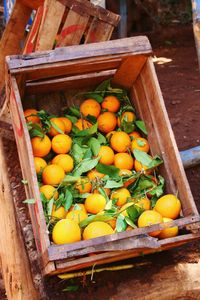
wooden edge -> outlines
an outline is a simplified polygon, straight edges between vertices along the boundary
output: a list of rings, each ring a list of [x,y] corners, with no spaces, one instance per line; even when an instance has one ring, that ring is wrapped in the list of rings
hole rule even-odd
[[[161,230],[172,227],[177,226],[182,227],[189,224],[195,223],[200,221],[200,217],[199,215],[195,215],[193,216],[187,217],[175,220],[170,222],[153,225],[145,228],[139,228],[132,230],[128,231],[105,236],[89,240],[82,241],[70,244],[58,245],[51,245],[48,249],[48,256],[50,261],[55,261],[60,259],[64,259],[70,257],[72,257],[72,251],[74,251],[73,255],[77,257],[82,250],[82,249],[88,247],[87,253],[91,253],[91,247],[95,247],[93,249],[98,245],[116,241],[117,240],[127,239],[128,238],[137,236],[147,234],[154,231]]]
[[[16,2],[20,2],[26,6],[32,8],[32,9],[36,9],[40,6],[43,5],[45,0],[30,0],[32,1],[28,0],[19,0]]]
[[[115,27],[117,26],[119,22],[121,17],[118,15],[110,11],[103,8],[104,7],[97,6],[90,2],[86,0],[79,1],[75,0],[57,0],[67,7],[72,10],[80,14],[87,14],[91,16],[95,17],[101,20],[114,26]]]
[[[116,40],[87,44],[71,46],[60,48],[56,48],[55,50],[39,52],[34,53],[27,55],[18,55],[10,56],[6,57],[6,61],[10,72],[20,73],[22,68],[32,68],[33,66],[37,66],[47,64],[51,64],[57,62],[69,61],[79,59],[95,57],[111,55],[128,54],[132,55],[141,54],[152,55],[152,49],[149,41],[146,36],[137,36],[139,37],[134,37]],[[53,65],[50,66],[53,68]]]
[[[95,265],[100,265],[117,261],[119,261],[131,258],[145,255],[171,249],[171,248],[178,247],[184,244],[191,242],[200,238],[200,233],[197,234],[187,234],[179,236],[172,238],[165,239],[160,241],[160,247],[156,249],[148,249],[146,248],[133,250],[123,251],[117,251],[98,253],[91,256],[86,256],[77,258],[73,260],[63,261],[58,261],[54,264],[56,264],[56,270],[48,275],[53,275],[60,274],[64,272],[74,271],[91,267]]]

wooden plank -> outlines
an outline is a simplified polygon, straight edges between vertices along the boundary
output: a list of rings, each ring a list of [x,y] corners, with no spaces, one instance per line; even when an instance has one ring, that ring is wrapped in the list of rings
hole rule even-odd
[[[107,243],[122,240],[124,240],[128,238],[137,236],[150,233],[150,232],[164,229],[165,228],[176,226],[184,226],[192,223],[199,222],[200,216],[190,216],[192,217],[187,217],[175,220],[171,222],[167,223],[163,223],[154,225],[144,228],[139,228],[132,230],[114,234],[93,239],[77,242],[78,243],[59,245],[51,245],[48,249],[48,255],[50,261],[58,260],[68,258],[73,256],[75,257],[81,255],[84,248],[84,254],[94,252],[97,245],[104,245]]]
[[[23,241],[18,222],[16,218],[11,195],[11,189],[9,179],[7,173],[7,167],[5,159],[7,153],[4,152],[4,148],[2,138],[0,138],[0,182],[1,186],[0,191],[0,199],[1,205],[0,216],[1,220],[0,224],[1,230],[0,249],[2,270],[5,286],[6,292],[8,299],[13,300],[22,300],[31,299],[36,300],[40,298],[36,291],[33,282],[30,270],[29,261],[25,249]]]
[[[35,45],[38,35],[39,30],[42,20],[42,19],[44,15],[44,6],[40,6],[42,7],[39,7],[34,18],[33,23],[31,27],[31,29],[26,40],[23,51],[23,54],[27,54],[31,53],[35,51]]]
[[[115,27],[117,26],[120,19],[120,16],[99,6],[96,6],[90,2],[86,0],[59,0],[62,4],[74,11],[80,14],[86,14],[94,17],[104,22],[104,23],[108,23]]]
[[[85,14],[81,15],[76,12],[72,10],[70,10],[65,21],[65,23],[59,35],[58,41],[56,45],[56,47],[62,47],[70,45],[75,45],[80,43],[87,26],[90,17],[89,15],[84,13]]]
[[[53,49],[53,48],[55,41],[56,36],[62,20],[63,15],[65,11],[65,6],[58,1],[52,0],[48,0],[47,3],[46,11],[45,15],[45,19],[39,31],[35,49],[35,51],[40,51]]]
[[[147,37],[143,36],[139,36],[137,37],[127,38],[120,40],[115,40],[85,45],[81,45],[71,46],[64,48],[57,48],[53,51],[48,51],[41,53],[34,53],[27,55],[17,55],[7,58],[7,62],[10,72],[14,74],[23,73],[24,69],[29,70],[36,66],[38,69],[41,65],[44,69],[44,65],[50,64],[49,68],[53,67],[52,63],[61,63],[78,59],[98,57],[104,56],[104,60],[107,55],[119,56],[125,54],[126,56],[131,55],[145,54],[150,55],[152,54],[152,50],[151,46]]]
[[[112,71],[103,71],[100,73],[92,73],[88,75],[82,75],[64,78],[52,79],[36,82],[28,82],[26,86],[26,95],[30,95],[43,94],[52,92],[61,91],[65,90],[65,91],[77,88],[78,85],[80,89],[81,88],[90,88],[90,91],[103,81],[112,77],[113,76],[115,71],[114,70]]]
[[[44,0],[30,0],[32,1],[26,0],[17,0],[17,2],[19,2],[28,7],[32,9],[36,9],[44,4]]]
[[[183,215],[186,216],[193,214],[198,214],[198,212],[195,204],[193,198],[185,173],[177,146],[167,113],[162,95],[157,78],[152,60],[152,58],[149,58],[141,73],[142,80],[151,114],[153,120],[155,124],[155,129],[159,142],[163,159],[164,159],[165,165],[169,173],[168,178],[171,176],[171,180],[173,180],[175,189],[171,191],[175,194],[178,192],[178,196],[181,200],[182,205]]]
[[[21,43],[24,37],[24,31],[32,11],[32,9],[30,8],[18,1],[16,1],[14,5],[13,10],[7,25],[2,36],[0,43],[0,66],[1,64],[0,73],[0,92],[4,86],[5,82],[5,57],[8,55],[16,54],[21,52],[22,47]]]
[[[62,261],[56,261],[56,270],[50,275],[54,275],[65,272],[74,271],[94,266],[95,265],[100,265],[118,261],[135,257],[152,253],[155,253],[166,250],[183,245],[186,243],[191,242],[200,238],[200,233],[195,234],[186,234],[181,236],[177,236],[173,242],[170,238],[160,241],[161,247],[158,249],[141,249],[122,251],[118,251],[99,253],[95,254],[91,256],[78,257],[74,260]]]
[[[118,68],[112,81],[112,83],[118,85],[127,89],[130,89],[134,82],[137,78],[141,71],[147,59],[147,56],[143,55],[135,55],[137,56],[128,57],[127,59],[123,59],[121,64],[119,68]]]
[[[43,262],[44,266],[48,263],[48,259],[45,255],[47,248],[50,244],[49,237],[47,231],[46,224],[43,212],[42,204],[40,199],[40,195],[37,182],[37,179],[34,166],[32,149],[28,132],[24,116],[23,115],[23,110],[15,78],[11,78],[11,84],[10,99],[11,115],[13,123],[13,127],[15,135],[23,177],[29,183],[25,186],[27,198],[34,198],[37,202],[33,205],[29,205],[29,210],[34,232],[35,240],[38,251],[42,254]],[[49,270],[54,270],[54,264],[49,265]],[[29,168],[26,168],[28,164]]]
[[[102,42],[110,39],[114,28],[113,27],[113,26],[100,20],[94,17],[90,25],[89,29],[85,38],[85,42],[86,44],[93,43],[100,41]]]

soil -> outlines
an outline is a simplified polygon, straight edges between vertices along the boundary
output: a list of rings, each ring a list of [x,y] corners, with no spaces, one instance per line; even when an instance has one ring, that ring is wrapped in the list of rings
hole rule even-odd
[[[179,150],[187,149],[199,145],[200,141],[200,120],[199,116],[200,112],[199,97],[200,97],[199,72],[196,52],[192,28],[191,24],[185,26],[177,24],[153,33],[141,33],[148,35],[154,51],[156,70],[168,113],[178,146]],[[47,294],[51,300],[73,299],[88,300],[99,299],[122,300],[121,288],[126,291],[123,295],[123,300],[127,300],[134,299],[134,295],[129,297],[134,289],[134,283],[139,282],[143,283],[153,275],[169,265],[184,262],[196,263],[200,257],[200,251],[198,242],[194,242],[184,246],[164,252],[124,261],[114,265],[145,262],[148,265],[140,266],[125,271],[111,272],[106,272],[95,274],[92,280],[89,276],[87,278],[83,277],[79,279],[71,281],[62,281],[55,277],[49,278],[45,280]],[[200,212],[200,187],[199,183],[200,179],[200,166],[185,171],[197,206]],[[62,289],[72,286],[78,286],[78,291],[72,292],[63,292]],[[0,299],[6,299],[2,289],[0,292]]]

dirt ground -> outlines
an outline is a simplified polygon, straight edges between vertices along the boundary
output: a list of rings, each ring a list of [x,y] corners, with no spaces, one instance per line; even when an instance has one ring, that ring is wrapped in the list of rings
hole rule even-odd
[[[179,25],[175,25],[162,31],[153,34],[147,33],[152,45],[157,62],[155,64],[159,81],[173,130],[175,135],[179,150],[187,149],[196,146],[200,144],[200,107],[199,103],[200,95],[199,72],[193,34],[191,25],[183,26]],[[94,275],[93,281],[88,276],[86,280],[81,279],[75,280],[69,282],[60,280],[56,278],[49,278],[45,282],[48,295],[51,300],[73,299],[88,300],[99,299],[110,300],[130,300],[134,299],[134,284],[139,281],[141,285],[150,279],[152,275],[162,270],[168,265],[172,265],[175,263],[187,262],[196,263],[200,257],[200,248],[198,242],[194,242],[184,246],[165,252],[124,261],[123,264],[141,262],[147,262],[148,266],[138,267],[126,271],[110,272],[106,272]],[[187,170],[186,172],[195,201],[200,212],[200,187],[199,183],[200,179],[200,166]],[[69,286],[78,286],[78,291],[72,292],[63,292],[61,291]],[[0,299],[6,299],[3,290],[0,293]],[[197,298],[189,298],[192,299],[200,299],[200,293]]]

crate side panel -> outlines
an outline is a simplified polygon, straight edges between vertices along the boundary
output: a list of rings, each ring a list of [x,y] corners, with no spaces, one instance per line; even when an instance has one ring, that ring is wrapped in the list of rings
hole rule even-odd
[[[97,18],[93,18],[85,38],[85,42],[86,44],[91,43],[106,41],[110,39],[114,28],[113,26],[109,24],[99,20]]]
[[[65,11],[65,6],[58,1],[53,0],[49,0],[46,8],[45,19],[43,23],[41,24],[40,29],[38,34],[38,38],[36,44],[35,51],[40,51],[53,49],[53,48],[55,41],[56,36],[62,20],[63,15]]]
[[[186,216],[198,213],[185,173],[181,160],[174,136],[167,113],[164,102],[155,71],[155,69],[151,58],[149,58],[141,73],[141,77],[144,88],[145,93],[151,115],[154,123],[156,135],[159,142],[162,156],[164,160],[165,167],[167,172],[171,193],[176,194],[178,191],[178,196],[181,200],[182,204],[182,208],[184,216]]]
[[[32,222],[35,238],[36,243],[38,251],[43,255],[50,244],[45,222],[44,215],[39,192],[38,188],[37,179],[34,166],[32,149],[31,147],[29,135],[27,129],[20,98],[15,78],[11,78],[11,83],[10,106],[11,114],[13,125],[20,161],[23,177],[28,183],[25,187],[26,191],[26,195],[28,199],[34,198],[36,202],[34,205],[29,205],[29,210]],[[48,261],[48,257],[43,257],[44,266]]]

